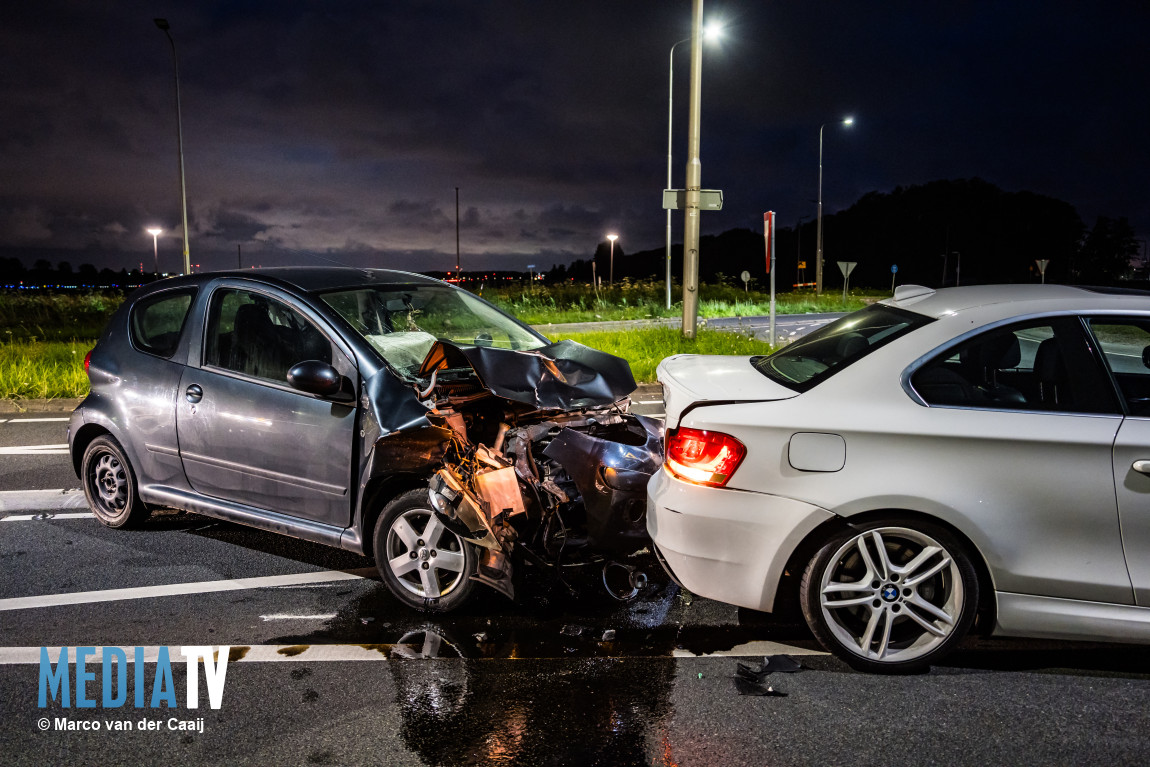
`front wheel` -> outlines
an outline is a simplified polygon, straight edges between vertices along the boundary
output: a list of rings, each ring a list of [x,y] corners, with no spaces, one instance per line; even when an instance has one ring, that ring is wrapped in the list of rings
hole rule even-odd
[[[82,457],[81,474],[84,492],[89,505],[97,519],[106,526],[114,528],[130,527],[142,521],[149,513],[138,494],[135,474],[120,445],[111,436],[105,435],[96,438],[88,445]]]
[[[473,592],[476,582],[470,578],[476,572],[478,557],[474,546],[465,542],[441,523],[431,508],[426,488],[407,492],[390,502],[381,513],[374,532],[374,555],[383,581],[394,596],[410,607],[427,612],[448,612],[461,606]]]
[[[800,601],[808,626],[823,645],[856,669],[881,673],[911,673],[928,667],[957,646],[973,623],[978,602],[978,578],[970,559],[957,539],[945,529],[927,522],[874,521],[858,525],[829,539],[807,566],[800,588]]]

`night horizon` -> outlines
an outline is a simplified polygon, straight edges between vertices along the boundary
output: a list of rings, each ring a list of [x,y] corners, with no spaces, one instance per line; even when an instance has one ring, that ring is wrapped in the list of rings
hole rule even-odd
[[[307,6],[125,3],[110,11],[64,1],[6,13],[1,84],[10,110],[0,129],[0,250],[71,254],[70,263],[129,269],[153,255],[149,226],[159,226],[160,271],[177,271],[181,249],[171,48],[152,18],[167,17],[179,56],[192,263],[207,269],[234,268],[239,245],[245,265],[320,264],[308,252],[355,265],[442,272],[455,266],[455,188],[460,188],[460,245],[464,269],[543,269],[589,257],[611,231],[626,254],[662,247],[665,221],[658,196],[666,181],[667,69],[670,46],[689,35],[690,2],[580,5],[578,16],[542,6],[406,3],[384,9],[364,3],[317,11]],[[774,7],[713,1],[704,4],[705,19],[725,25],[725,39],[704,51],[701,150],[703,187],[724,190],[725,210],[703,215],[702,235],[761,226],[762,210],[775,209],[784,228],[815,215],[819,125],[824,123],[824,214],[842,210],[867,194],[944,179],[981,178],[1008,191],[1031,191],[1073,204],[1088,228],[1098,216],[1127,217],[1141,240],[1150,228],[1150,208],[1139,170],[1150,165],[1139,129],[1150,115],[1141,95],[1148,79],[1135,37],[1148,12],[1132,3],[1082,10],[1066,2],[1037,16],[1018,3],[952,10],[903,4],[878,10],[839,5]],[[675,55],[674,179],[681,187],[686,159],[688,44]],[[673,240],[682,242],[682,217],[675,214]],[[110,254],[132,254],[132,263],[109,263]]]

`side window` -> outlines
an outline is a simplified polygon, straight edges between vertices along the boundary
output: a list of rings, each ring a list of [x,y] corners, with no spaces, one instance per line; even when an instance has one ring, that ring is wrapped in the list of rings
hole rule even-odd
[[[142,300],[133,307],[129,324],[132,343],[138,349],[147,353],[167,358],[176,351],[183,325],[195,294],[195,290],[167,292]]]
[[[332,347],[325,335],[301,314],[284,303],[259,293],[233,289],[221,289],[213,295],[210,308],[204,363],[251,376],[283,383],[290,368],[304,360],[317,360],[332,364]]]
[[[911,379],[911,385],[928,404],[977,408],[1089,413],[1117,413],[1110,387],[1092,354],[1077,318],[1060,317],[990,330],[944,352],[918,370]]]
[[[1089,321],[1090,327],[1102,354],[1118,387],[1129,414],[1138,417],[1150,417],[1150,320],[1140,319],[1129,319],[1102,318]]]

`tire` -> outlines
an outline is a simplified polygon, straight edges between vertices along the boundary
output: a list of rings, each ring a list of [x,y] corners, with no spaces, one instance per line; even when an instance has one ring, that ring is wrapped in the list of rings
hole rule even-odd
[[[394,596],[403,603],[417,610],[432,613],[445,613],[456,609],[466,602],[477,584],[471,577],[476,571],[479,559],[474,545],[465,542],[438,521],[430,505],[427,489],[416,489],[398,496],[385,507],[376,524],[373,542],[376,562],[383,581]]]
[[[136,526],[149,516],[149,511],[139,497],[135,473],[118,442],[108,434],[93,439],[84,452],[81,463],[82,486],[88,503],[97,519],[104,525],[111,528],[127,528]]]
[[[950,652],[965,636],[974,620],[979,600],[979,581],[969,555],[953,534],[938,525],[917,521],[873,520],[832,536],[815,555],[804,572],[800,588],[800,602],[807,624],[823,646],[858,670],[891,674],[920,672]]]

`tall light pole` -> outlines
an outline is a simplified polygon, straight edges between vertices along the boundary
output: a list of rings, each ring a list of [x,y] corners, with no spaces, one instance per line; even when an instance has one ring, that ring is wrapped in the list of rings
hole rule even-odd
[[[607,238],[610,242],[610,258],[609,285],[613,285],[613,258],[614,242],[618,239],[618,235],[614,234],[608,234]]]
[[[701,172],[700,151],[702,42],[701,37],[703,9],[703,0],[693,0],[692,11],[692,35],[689,101],[688,142],[688,158],[686,170],[685,199],[686,206],[683,251],[683,310],[682,333],[685,338],[694,339],[697,333],[698,289]]]
[[[155,272],[158,278],[159,273],[158,264],[158,235],[162,233],[162,229],[157,227],[145,229],[147,230],[145,231],[153,236],[154,244]]]
[[[675,48],[683,43],[690,42],[692,38],[686,38],[673,44],[670,50],[669,65],[668,127],[667,178],[667,189],[672,189],[672,168],[673,104],[673,69]],[[665,250],[666,272],[665,278],[666,298],[666,308],[670,310],[672,302],[672,211],[669,207],[666,211],[666,243]],[[719,25],[711,24],[704,29],[704,40],[718,39],[722,34],[722,29]]]
[[[191,270],[187,210],[186,189],[182,140],[182,126],[178,64],[178,60],[174,41],[170,33],[170,25],[166,19],[158,18],[153,21],[159,29],[164,32],[171,46],[175,75],[176,110],[177,120],[178,161],[182,210],[183,244],[183,266],[185,274],[189,274]]]
[[[816,272],[816,294],[821,295],[823,291],[823,247],[822,224],[822,190],[823,168],[823,133],[826,123],[820,125],[819,134],[818,192],[817,215],[817,241]],[[844,126],[849,126],[853,124],[853,117],[846,117],[840,122]]]

